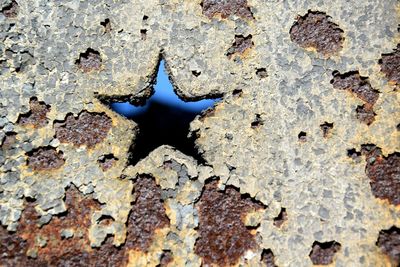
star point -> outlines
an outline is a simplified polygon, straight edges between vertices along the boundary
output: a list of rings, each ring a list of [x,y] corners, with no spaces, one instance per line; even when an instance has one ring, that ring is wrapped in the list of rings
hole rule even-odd
[[[158,67],[156,81],[151,96],[145,101],[144,105],[137,105],[126,102],[110,102],[111,109],[133,121],[138,124],[139,132],[132,146],[129,164],[134,165],[139,161],[144,158],[152,151],[158,147],[164,145],[169,145],[194,158],[198,161],[204,161],[198,153],[195,147],[193,138],[188,138],[190,122],[198,115],[202,114],[203,111],[213,106],[219,98],[210,98],[197,101],[185,101],[175,92],[169,76],[165,68],[165,62],[162,58]]]

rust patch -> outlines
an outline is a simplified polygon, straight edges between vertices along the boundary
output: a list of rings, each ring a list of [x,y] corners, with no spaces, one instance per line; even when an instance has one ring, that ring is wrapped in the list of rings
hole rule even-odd
[[[385,157],[382,154],[381,149],[373,145],[363,145],[361,152],[362,154],[366,155],[366,174],[370,180],[371,190],[374,196],[381,199],[387,199],[391,204],[396,205],[400,205],[400,181],[398,178],[400,175],[400,153],[396,152]]]
[[[285,208],[281,208],[281,210],[278,216],[274,218],[274,222],[273,223],[276,227],[280,228],[285,221],[287,220],[288,216]]]
[[[104,155],[99,158],[98,162],[103,171],[107,171],[109,169],[114,165],[117,160],[118,162],[118,158],[114,157],[114,155],[112,154],[106,154],[108,155]]]
[[[324,123],[320,125],[320,127],[323,133],[323,137],[326,138],[328,138],[331,134],[333,127],[334,124],[332,123],[324,122]]]
[[[205,185],[200,201],[197,205],[199,212],[199,237],[196,242],[195,247],[195,253],[201,257],[204,265],[216,264],[221,266],[230,265],[234,265],[246,251],[257,248],[257,244],[254,237],[246,227],[243,221],[247,213],[253,211],[263,208],[261,204],[256,203],[249,198],[242,196],[238,190],[228,185],[225,191],[219,191],[217,187],[218,181],[213,181]]]
[[[34,208],[34,203],[28,203],[22,215],[16,234],[4,233],[0,228],[0,239],[9,245],[6,247],[0,246],[0,258],[5,266],[102,266],[105,262],[112,266],[123,266],[127,264],[128,260],[128,254],[124,249],[118,248],[112,245],[110,237],[99,249],[91,249],[88,234],[88,229],[91,223],[91,217],[94,211],[100,210],[100,204],[89,196],[82,196],[73,185],[67,190],[65,201],[67,208],[67,212],[60,216],[54,216],[48,224],[41,227],[37,224],[39,217]],[[67,238],[63,237],[63,232],[67,230],[71,233]]]
[[[164,250],[161,256],[160,261],[160,263],[156,266],[159,267],[167,267],[173,260],[173,255],[171,251],[167,250],[165,252]]]
[[[395,48],[393,53],[386,54],[382,54],[382,58],[378,61],[381,66],[381,71],[384,73],[391,83],[393,83],[398,86],[400,85],[400,44],[398,44],[396,50]]]
[[[46,103],[42,101],[38,101],[37,97],[32,97],[29,103],[30,107],[30,111],[27,113],[19,116],[18,122],[22,125],[31,125],[36,128],[44,127],[48,122],[47,114],[50,110],[50,105],[46,105]]]
[[[154,178],[147,175],[143,175],[138,177],[134,187],[134,203],[129,216],[128,221],[126,245],[127,247],[146,252],[151,245],[154,233],[156,229],[160,229],[169,226],[169,222],[163,202],[161,198],[161,189],[155,182]]]
[[[344,41],[343,32],[336,23],[331,22],[331,17],[323,12],[313,11],[309,10],[308,13],[303,16],[298,16],[297,20],[291,28],[289,33],[292,41],[304,48],[315,48],[317,52],[321,53],[327,56],[335,53],[341,50]]]
[[[76,63],[79,68],[84,72],[98,71],[101,70],[102,64],[102,60],[99,52],[93,49],[89,48],[85,51],[86,52],[80,54],[79,59],[76,60]]]
[[[85,111],[82,111],[76,119],[71,113],[67,116],[65,121],[60,123],[55,123],[55,130],[56,136],[61,142],[66,143],[71,143],[77,146],[85,145],[89,147],[92,147],[99,143],[103,141],[107,135],[112,125],[112,121],[110,117],[103,113],[93,113]]]
[[[326,242],[322,243],[315,241],[312,247],[312,251],[310,252],[309,256],[314,265],[327,265],[333,263],[334,259],[334,255],[340,250],[341,246],[341,244],[335,241]]]
[[[72,263],[71,259],[76,259],[76,264],[83,263],[87,260],[85,257],[78,258],[77,255],[81,256],[84,251],[88,254],[89,246],[87,230],[90,225],[91,216],[94,211],[100,209],[100,205],[93,199],[86,197],[82,197],[77,189],[72,185],[66,192],[65,202],[68,210],[65,216],[53,217],[49,224],[45,225],[40,229],[36,224],[36,220],[38,216],[32,205],[28,206],[24,212],[21,221],[20,227],[18,230],[23,238],[28,242],[30,250],[37,250],[38,258],[46,261],[49,265],[58,266],[65,266],[66,263]],[[73,231],[73,236],[67,239],[62,239],[62,231],[67,229]],[[37,236],[46,241],[46,245],[40,249],[36,243]]]
[[[372,106],[374,105],[379,97],[379,91],[373,89],[369,81],[368,77],[364,77],[360,75],[358,71],[353,71],[342,74],[336,70],[333,74],[333,78],[331,81],[331,83],[335,89],[343,90],[347,90],[356,95],[360,99]]]
[[[219,15],[224,19],[232,15],[235,15],[245,19],[254,19],[253,14],[247,4],[247,0],[204,0],[201,4],[203,10],[203,14],[209,18]]]
[[[1,13],[3,13],[4,16],[8,18],[16,18],[18,15],[18,11],[19,7],[17,2],[14,0],[10,2],[10,4],[2,8]]]
[[[373,107],[379,97],[379,91],[372,88],[370,83],[368,77],[362,77],[358,71],[353,71],[341,74],[336,70],[333,74],[333,78],[331,81],[331,83],[335,89],[346,90],[357,96],[360,99],[366,103],[360,106],[360,105],[356,108],[357,118],[362,122],[368,125],[372,124],[374,122],[376,113],[373,111]]]
[[[254,43],[252,41],[252,35],[245,36],[241,35],[235,35],[235,39],[234,42],[230,48],[228,49],[227,54],[228,58],[231,59],[234,55],[238,54],[241,55],[245,53],[245,51],[253,47],[254,45]]]
[[[17,141],[17,133],[13,132],[8,132],[3,139],[1,144],[1,148],[4,149],[8,149],[12,148]]]
[[[261,262],[262,262],[264,266],[269,267],[277,267],[277,265],[275,263],[275,258],[273,253],[271,249],[263,249],[261,257]]]
[[[381,249],[384,254],[388,255],[393,262],[397,265],[400,264],[400,229],[394,226],[393,226],[389,229],[380,231],[378,239],[376,245]]]
[[[15,233],[11,233],[7,231],[4,227],[0,226],[0,260],[1,266],[7,267],[26,266],[45,266],[44,262],[39,262],[31,258],[28,258],[27,253],[28,247],[27,242]]]
[[[36,171],[53,170],[57,169],[64,165],[65,161],[63,157],[63,153],[61,151],[57,152],[55,148],[49,147],[40,147],[28,153],[27,165]]]
[[[356,116],[358,120],[368,125],[372,124],[375,120],[376,113],[373,110],[372,106],[371,106],[367,104],[363,104],[365,105],[361,105],[357,106],[356,111]]]

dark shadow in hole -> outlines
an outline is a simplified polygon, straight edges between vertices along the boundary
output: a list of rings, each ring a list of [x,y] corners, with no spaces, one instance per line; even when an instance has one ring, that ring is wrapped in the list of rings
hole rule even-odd
[[[302,142],[306,142],[307,140],[307,133],[302,131],[298,134],[298,140]]]
[[[205,163],[203,158],[198,153],[194,143],[194,138],[188,138],[190,122],[198,115],[202,114],[203,110],[212,107],[218,99],[217,96],[211,96],[212,99],[195,100],[187,102],[180,98],[176,93],[170,80],[164,69],[164,62],[161,60],[158,70],[154,93],[146,102],[144,106],[134,105],[128,103],[108,102],[113,110],[134,121],[139,125],[139,133],[131,149],[129,164],[134,165],[139,161],[147,156],[153,150],[162,145],[169,145],[174,147],[183,153],[194,158],[200,163]]]
[[[190,140],[187,136],[189,132],[189,123],[199,114],[179,108],[172,107],[158,102],[151,102],[146,113],[141,113],[128,117],[139,124],[139,134],[135,142],[133,150],[130,159],[130,164],[136,164],[140,159],[144,158],[153,150],[162,145],[171,145],[183,153],[193,157],[197,160],[202,161],[195,148],[194,140]]]
[[[361,156],[361,152],[355,150],[357,149],[353,148],[352,149],[348,149],[347,152],[347,156],[354,159]]]

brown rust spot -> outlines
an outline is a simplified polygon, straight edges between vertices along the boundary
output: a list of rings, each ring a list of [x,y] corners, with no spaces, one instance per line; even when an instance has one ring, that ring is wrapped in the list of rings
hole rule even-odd
[[[59,265],[69,261],[69,258],[73,258],[77,255],[82,255],[84,252],[89,253],[90,248],[88,240],[88,235],[87,231],[91,223],[91,216],[95,210],[99,210],[100,206],[98,202],[88,197],[82,197],[78,190],[73,185],[66,191],[65,203],[68,211],[65,215],[59,216],[54,216],[50,222],[41,228],[38,227],[37,222],[38,215],[32,205],[28,205],[22,216],[20,225],[18,231],[21,235],[29,244],[29,249],[38,251],[38,259],[45,261],[50,265]],[[72,230],[74,234],[71,238],[63,239],[61,234],[63,230]],[[35,241],[39,237],[46,241],[46,246],[39,248]],[[81,263],[85,262],[85,258],[82,256]]]
[[[234,55],[238,54],[241,55],[245,53],[246,51],[254,46],[254,44],[252,40],[252,35],[245,36],[241,35],[235,35],[235,39],[232,45],[228,50],[226,55],[227,55],[230,60]]]
[[[354,94],[360,99],[371,106],[375,104],[379,97],[379,91],[373,89],[369,81],[368,77],[364,77],[360,75],[358,71],[353,71],[341,74],[340,72],[336,71],[333,74],[333,78],[331,81],[331,83],[335,89],[344,90],[349,91]]]
[[[49,147],[40,147],[28,153],[27,165],[36,171],[53,170],[57,169],[64,165],[65,161],[63,157],[63,153],[61,151],[57,152],[55,148]]]
[[[80,54],[79,59],[76,60],[76,63],[79,68],[84,72],[98,71],[101,70],[102,66],[102,60],[99,52],[91,48],[88,48],[85,52]]]
[[[287,220],[288,216],[285,208],[281,208],[281,210],[278,216],[274,218],[274,222],[273,223],[276,227],[280,228],[285,221]]]
[[[395,49],[393,53],[386,54],[382,54],[382,58],[378,61],[381,66],[381,70],[386,76],[389,80],[391,82],[398,86],[400,86],[400,44],[398,44],[396,49]]]
[[[103,113],[94,113],[83,111],[75,118],[71,113],[67,116],[65,121],[60,123],[55,123],[55,130],[56,136],[61,142],[66,143],[71,143],[77,146],[85,145],[89,147],[92,147],[99,143],[103,141],[107,135],[112,125],[112,121],[110,117]]]
[[[277,265],[275,263],[275,258],[273,253],[271,249],[263,249],[261,257],[261,262],[262,262],[264,266],[269,267],[277,267]]]
[[[341,244],[335,241],[326,242],[322,243],[315,241],[312,247],[312,251],[310,252],[309,256],[311,260],[314,265],[327,265],[333,263],[334,259],[334,255],[340,250],[341,246]]]
[[[378,239],[376,245],[381,249],[384,254],[388,255],[395,265],[398,266],[400,263],[400,229],[394,226],[393,226],[389,229],[380,231]]]
[[[17,142],[17,133],[13,132],[8,132],[3,139],[1,144],[1,148],[4,149],[9,149],[13,147]]]
[[[118,161],[118,157],[117,159],[113,154],[102,155],[98,160],[98,162],[103,171],[107,171],[108,169],[112,168],[114,164]]]
[[[77,266],[100,266],[107,262],[111,266],[124,266],[128,261],[128,255],[125,250],[114,247],[109,238],[99,249],[91,249],[88,234],[88,229],[91,223],[91,219],[93,212],[100,209],[100,204],[89,196],[82,196],[76,188],[72,186],[67,190],[65,201],[67,208],[67,212],[59,216],[54,216],[50,222],[46,225],[39,227],[37,223],[39,217],[34,208],[35,202],[28,203],[22,215],[17,232],[13,237],[9,235],[3,238],[3,234],[0,230],[0,238],[8,243],[8,248],[0,246],[0,250],[9,250],[9,248],[13,248],[12,252],[1,253],[0,257],[7,258],[4,260],[5,266],[69,266],[73,267]],[[72,231],[72,236],[63,239],[62,234],[66,230]],[[34,259],[26,257],[27,253],[35,258]],[[42,243],[37,241],[42,239]]]
[[[357,106],[356,111],[356,116],[358,120],[368,125],[372,124],[375,120],[376,113],[373,110],[372,106],[371,106],[367,104],[363,104],[365,105],[361,105]]]
[[[88,236],[88,229],[91,223],[91,217],[93,212],[100,209],[100,204],[89,196],[82,196],[76,188],[72,186],[67,190],[65,202],[67,207],[67,212],[62,215],[53,217],[51,221],[46,225],[39,227],[37,223],[39,218],[38,214],[34,208],[35,202],[28,202],[23,213],[16,234],[8,233],[0,226],[0,254],[1,264],[5,266],[69,266],[73,267],[84,266],[101,266],[106,263],[110,266],[125,266],[128,261],[128,255],[127,251],[121,248],[117,248],[112,245],[110,237],[99,249],[91,249]],[[62,231],[69,230],[74,234],[68,238],[62,238]]]
[[[391,204],[396,205],[400,205],[400,181],[398,178],[400,175],[400,153],[396,152],[385,157],[382,154],[381,149],[373,145],[362,145],[362,152],[366,157],[367,164],[366,167],[366,174],[370,180],[371,190],[374,196],[381,199],[387,199]]]
[[[22,125],[31,125],[36,128],[39,128],[45,126],[48,122],[47,114],[50,110],[50,105],[46,105],[44,102],[40,101],[35,97],[32,97],[29,103],[30,107],[30,111],[27,113],[19,116],[18,122]]]
[[[203,10],[203,14],[209,18],[219,15],[224,19],[232,15],[236,15],[245,19],[254,19],[253,15],[250,9],[247,4],[247,0],[204,0],[201,4]]]
[[[219,191],[217,187],[218,181],[212,181],[205,185],[200,201],[197,205],[199,212],[199,237],[196,242],[195,247],[195,253],[201,257],[205,265],[213,264],[222,265],[234,265],[247,250],[256,249],[257,245],[254,237],[246,227],[244,223],[244,218],[248,212],[254,211],[263,208],[262,205],[253,201],[248,197],[242,196],[238,190],[228,185],[225,191]]]
[[[323,133],[323,137],[326,138],[328,138],[331,134],[334,124],[333,123],[325,122],[324,123],[320,125],[320,127]]]
[[[173,255],[171,251],[167,250],[165,252],[164,250],[161,256],[160,261],[160,263],[156,266],[159,267],[167,267],[173,260]]]
[[[336,53],[342,48],[344,40],[343,33],[339,26],[331,21],[331,17],[323,12],[313,11],[309,10],[308,13],[303,16],[298,16],[297,20],[291,28],[290,33],[291,40],[304,48],[315,48],[317,52],[321,53],[327,56]]]
[[[16,18],[18,15],[18,11],[19,7],[17,2],[14,0],[12,2],[6,6],[2,8],[1,13],[3,13],[4,16],[8,18]]]
[[[46,266],[43,262],[38,261],[28,257],[27,254],[28,247],[27,242],[23,239],[16,233],[12,233],[7,231],[4,227],[0,226],[0,262],[1,266],[7,267],[30,266]]]
[[[152,243],[155,230],[169,226],[169,222],[163,202],[161,198],[161,189],[155,182],[154,178],[147,175],[140,175],[135,183],[134,190],[134,203],[129,216],[128,221],[126,245],[127,247],[146,252],[148,250]]]
[[[357,96],[360,99],[365,102],[365,104],[357,106],[356,110],[356,114],[358,120],[368,125],[372,124],[375,120],[376,113],[374,112],[373,107],[379,97],[379,91],[372,88],[370,83],[368,77],[362,77],[358,71],[353,71],[341,74],[336,70],[333,74],[333,78],[331,81],[331,83],[335,89],[346,90]]]

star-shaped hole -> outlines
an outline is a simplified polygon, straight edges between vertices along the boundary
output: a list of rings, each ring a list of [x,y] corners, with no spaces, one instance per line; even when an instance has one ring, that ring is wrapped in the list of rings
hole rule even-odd
[[[129,162],[130,165],[134,165],[139,161],[147,156],[153,150],[162,145],[169,145],[174,147],[185,154],[191,156],[201,163],[204,161],[197,151],[193,138],[188,138],[190,122],[198,115],[202,114],[203,111],[212,107],[220,98],[220,96],[207,96],[203,99],[197,101],[184,99],[177,94],[166,71],[164,60],[160,60],[157,70],[157,74],[152,95],[144,101],[140,101],[134,100],[134,104],[127,102],[123,102],[115,97],[111,100],[107,100],[102,96],[102,100],[108,104],[116,112],[136,122],[139,127],[139,132],[132,147]]]

